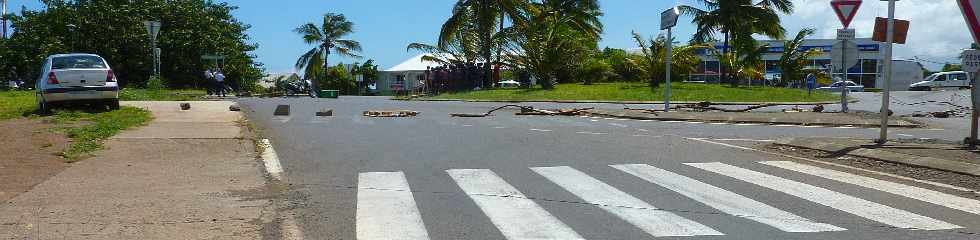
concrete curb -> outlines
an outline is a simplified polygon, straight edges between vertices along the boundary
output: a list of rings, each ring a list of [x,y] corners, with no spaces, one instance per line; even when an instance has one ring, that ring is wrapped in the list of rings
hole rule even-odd
[[[392,98],[392,100],[411,101],[453,102],[468,102],[491,103],[594,103],[617,104],[663,104],[663,101],[616,101],[594,100],[477,100],[455,99],[404,99]],[[759,105],[763,104],[776,105],[816,105],[820,104],[825,105],[837,104],[840,101],[824,101],[822,102],[710,102],[714,105]],[[700,103],[700,101],[672,101],[671,104],[695,104]],[[850,100],[849,103],[854,103],[859,102],[858,100]]]
[[[614,118],[620,118],[638,120],[674,121],[683,121],[690,122],[694,121],[698,122],[719,123],[740,123],[757,124],[780,125],[816,126],[839,127],[877,128],[881,126],[880,124],[850,123],[846,124],[830,123],[807,123],[791,121],[767,120],[769,121],[749,120],[741,120],[734,118],[729,118],[725,120],[700,118],[694,117],[687,118],[677,117],[668,117],[652,116],[652,117],[615,114],[588,112],[589,115],[594,116]],[[923,126],[915,123],[917,125],[895,124],[889,124],[889,127],[898,128],[918,128]]]
[[[868,158],[883,161],[927,168],[976,176],[980,176],[980,164],[974,164],[929,157],[925,157],[881,150],[864,148],[853,149],[853,147],[832,143],[815,141],[811,142],[800,140],[796,138],[778,139],[774,144],[822,151],[830,153],[835,153]]]

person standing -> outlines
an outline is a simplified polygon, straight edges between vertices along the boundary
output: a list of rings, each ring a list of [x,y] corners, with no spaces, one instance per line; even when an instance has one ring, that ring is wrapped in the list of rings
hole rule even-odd
[[[216,83],[217,93],[215,94],[220,94],[221,98],[226,96],[225,89],[224,80],[225,82],[225,76],[220,69],[218,69],[214,76]]]
[[[213,95],[215,91],[214,84],[213,85],[214,74],[210,68],[209,68],[204,72],[205,82],[205,87],[208,95]]]

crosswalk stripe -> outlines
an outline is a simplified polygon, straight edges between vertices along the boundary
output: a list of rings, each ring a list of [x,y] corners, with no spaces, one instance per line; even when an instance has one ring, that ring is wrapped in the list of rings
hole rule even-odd
[[[713,163],[684,163],[687,165],[723,175],[788,194],[829,207],[899,228],[929,230],[953,229],[962,227],[949,223],[869,201],[815,186],[730,165],[722,163],[715,162]]]
[[[580,235],[538,205],[491,171],[486,169],[453,169],[446,171],[466,194],[475,202],[507,239],[583,239]]]
[[[361,240],[386,239],[423,240],[430,239],[405,176],[403,172],[369,172],[359,174],[356,213],[356,231],[357,239]]]
[[[759,163],[767,165],[803,173],[873,189],[898,195],[942,206],[967,212],[980,215],[980,201],[944,193],[928,189],[901,184],[858,175],[839,171],[821,168],[809,165],[786,161],[767,161]]]
[[[621,218],[650,234],[657,237],[674,236],[724,235],[716,230],[670,212],[661,210],[645,202],[570,167],[564,166],[548,167],[530,168],[534,171],[587,202],[598,206],[604,210]]]
[[[765,224],[787,232],[812,232],[843,231],[847,229],[824,223],[819,223],[781,210],[765,204],[726,190],[668,171],[644,164],[632,164],[628,165],[612,165],[612,167],[673,191],[731,215],[745,218]]]

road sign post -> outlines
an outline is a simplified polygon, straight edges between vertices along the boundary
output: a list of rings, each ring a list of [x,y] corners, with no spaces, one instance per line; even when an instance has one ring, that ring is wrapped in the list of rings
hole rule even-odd
[[[156,40],[159,33],[162,24],[158,21],[144,21],[144,24],[149,34],[150,39],[151,43],[151,50],[153,54],[153,75],[160,77],[160,54],[158,49],[156,45]]]
[[[978,20],[978,13],[980,13],[980,0],[956,0],[960,8],[969,29],[976,43],[980,44],[980,20]],[[978,109],[980,98],[979,87],[976,80],[973,80],[972,89],[973,108],[971,122],[971,135],[967,141],[971,147],[975,147],[978,140],[978,119],[980,112]],[[980,71],[980,66],[975,59],[979,54],[974,50],[967,50],[963,56],[963,66],[964,70],[973,73]]]
[[[893,43],[895,40],[895,0],[882,0],[884,1],[888,1],[888,15],[886,35],[886,44],[884,70],[884,86],[882,100],[882,106],[880,112],[881,117],[880,134],[878,141],[879,144],[886,144],[888,137],[888,122],[890,110],[890,99],[891,83],[893,75]]]
[[[842,72],[843,77],[839,83],[841,90],[841,112],[848,112],[847,99],[847,86],[846,81],[848,80],[847,75],[848,71],[852,64],[848,64],[849,58],[854,58],[856,63],[857,54],[848,54],[848,48],[849,40],[855,39],[855,34],[854,30],[848,28],[851,22],[856,14],[862,3],[862,0],[834,0],[830,3],[836,14],[843,26],[843,28],[838,30],[838,38],[841,42],[840,54],[841,56],[840,61],[841,65],[839,68]],[[834,50],[838,49],[835,43]],[[856,51],[856,45],[854,49]]]
[[[672,48],[673,41],[672,36],[672,29],[675,25],[680,14],[679,8],[675,6],[665,11],[661,15],[661,30],[667,30],[667,43],[665,56],[666,84],[664,100],[665,104],[665,112],[670,112],[671,83]]]

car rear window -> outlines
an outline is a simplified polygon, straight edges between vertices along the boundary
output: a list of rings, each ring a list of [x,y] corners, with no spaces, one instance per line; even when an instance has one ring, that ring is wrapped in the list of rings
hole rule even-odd
[[[97,56],[67,56],[65,57],[56,57],[52,59],[52,69],[102,69],[107,68],[105,63],[103,59]]]

